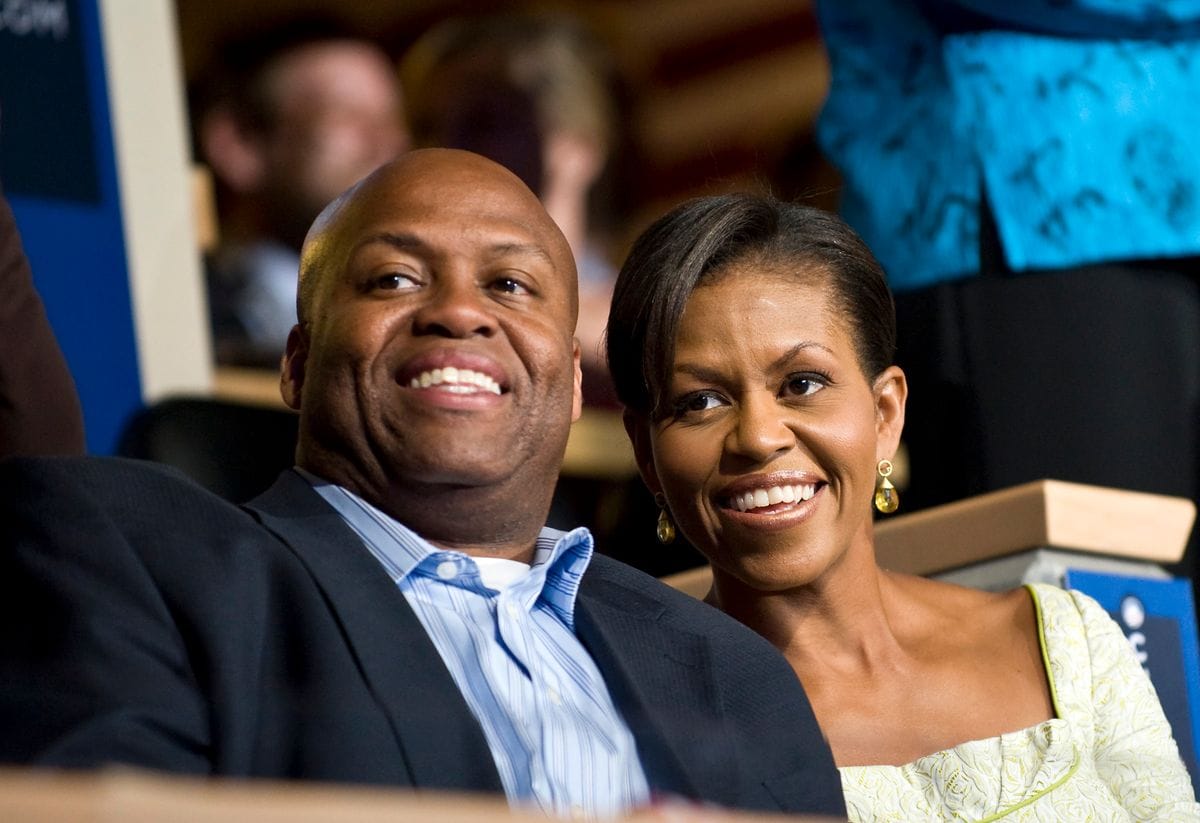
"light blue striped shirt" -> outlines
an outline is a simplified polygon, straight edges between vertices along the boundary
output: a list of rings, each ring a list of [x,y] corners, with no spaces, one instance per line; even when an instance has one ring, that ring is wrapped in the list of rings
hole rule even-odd
[[[508,586],[499,591],[484,584],[477,563],[463,552],[440,550],[348,490],[301,472],[360,538],[399,587],[433,641],[486,737],[509,802],[559,815],[592,818],[613,816],[648,802],[649,789],[632,734],[616,710],[600,672],[574,633],[574,606],[578,585],[594,551],[592,537],[584,527],[565,533],[547,528],[538,536],[533,566]]]

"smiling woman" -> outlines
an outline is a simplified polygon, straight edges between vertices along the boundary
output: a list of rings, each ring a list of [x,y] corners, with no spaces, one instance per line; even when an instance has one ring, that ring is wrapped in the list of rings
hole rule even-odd
[[[681,531],[711,561],[713,582],[707,600],[757,630],[780,649],[804,685],[835,756],[852,819],[988,820],[1014,811],[1028,819],[1080,818],[1200,819],[1190,782],[1153,689],[1114,622],[1087,596],[1041,585],[995,594],[886,571],[876,564],[871,507],[899,444],[907,396],[906,376],[892,363],[896,323],[883,271],[860,239],[834,215],[765,198],[731,195],[690,201],[652,225],[636,243],[618,278],[608,330],[608,357],[642,478]]]
[[[677,331],[673,369],[664,384],[664,398],[651,422],[649,442],[638,447],[639,459],[650,482],[665,495],[681,529],[703,553],[741,579],[767,589],[810,583],[845,552],[862,552],[866,546],[855,537],[870,525],[870,508],[859,503],[872,497],[875,463],[894,454],[903,414],[904,376],[894,367],[870,381],[863,374],[851,335],[845,325],[826,322],[835,314],[826,288],[813,278],[820,271],[811,265],[802,270],[755,260],[727,265],[703,280],[689,299]],[[794,528],[811,520],[815,522],[803,531]]]

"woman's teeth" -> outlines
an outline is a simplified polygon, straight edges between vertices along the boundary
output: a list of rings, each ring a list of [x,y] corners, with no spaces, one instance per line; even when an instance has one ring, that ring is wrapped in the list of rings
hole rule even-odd
[[[816,490],[816,484],[799,484],[795,485],[779,485],[757,489],[734,495],[732,499],[733,506],[742,512],[778,504],[804,501],[812,498]]]

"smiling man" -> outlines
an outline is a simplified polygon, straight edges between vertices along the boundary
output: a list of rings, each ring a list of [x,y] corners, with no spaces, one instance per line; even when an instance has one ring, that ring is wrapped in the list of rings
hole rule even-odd
[[[529,563],[534,539],[545,521],[571,423],[580,412],[579,351],[572,338],[577,304],[573,257],[567,243],[532,193],[489,161],[464,152],[429,150],[384,170],[328,207],[310,233],[301,262],[300,323],[291,333],[285,358],[283,392],[287,403],[301,412],[300,466],[358,493],[440,547],[471,549]]]
[[[796,677],[767,642],[717,612],[599,554],[584,528],[565,533],[543,528],[568,435],[581,403],[575,272],[569,247],[531,192],[502,167],[466,152],[426,149],[382,168],[327,208],[310,231],[302,254],[298,323],[289,337],[282,375],[283,398],[301,415],[296,467],[245,508],[231,506],[166,469],[113,459],[23,460],[0,465],[0,729],[0,760],[84,768],[113,761],[183,772],[328,780],[504,794],[513,803],[560,815],[598,817],[618,814],[665,795],[748,809],[843,813],[839,777]]]

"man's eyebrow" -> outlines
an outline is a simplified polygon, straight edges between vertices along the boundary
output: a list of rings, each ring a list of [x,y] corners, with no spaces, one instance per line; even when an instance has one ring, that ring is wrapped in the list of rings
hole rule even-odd
[[[546,249],[539,244],[533,243],[509,242],[511,243],[500,243],[490,246],[487,251],[491,257],[496,258],[508,256],[531,256],[538,257],[551,266],[556,264]]]
[[[491,258],[500,258],[508,256],[531,256],[539,258],[551,266],[557,265],[548,251],[541,244],[512,241],[492,244],[485,249],[485,253]],[[379,232],[363,238],[356,246],[355,250],[377,243],[381,243],[399,250],[421,250],[430,248],[427,243],[418,236],[410,233]]]
[[[365,237],[356,244],[355,250],[377,243],[385,244],[398,249],[419,249],[426,248],[426,243],[415,235],[406,233],[380,232]]]

